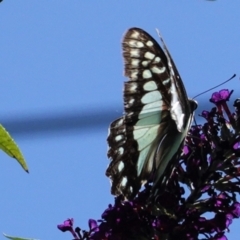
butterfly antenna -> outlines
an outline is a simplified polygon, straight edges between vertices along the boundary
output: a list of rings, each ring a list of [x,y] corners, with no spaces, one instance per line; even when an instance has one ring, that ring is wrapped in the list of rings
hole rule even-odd
[[[164,42],[162,37],[158,28],[156,28],[156,31],[158,35],[164,46],[165,49],[166,47],[166,46]]]
[[[197,95],[192,99],[195,99],[196,97],[200,97],[199,96],[204,94],[222,85],[226,83],[236,77],[236,74],[234,74],[231,78],[218,85],[207,90]]]
[[[170,57],[170,53],[169,53],[165,43],[163,39],[159,30],[159,29],[156,28],[156,33],[157,31],[158,36],[160,39],[163,45],[163,47],[165,51],[165,53],[169,61],[170,62],[171,62]]]

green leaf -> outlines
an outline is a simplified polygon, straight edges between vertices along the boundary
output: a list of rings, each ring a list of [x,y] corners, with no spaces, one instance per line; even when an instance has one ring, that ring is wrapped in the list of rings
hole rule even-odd
[[[27,238],[13,237],[7,235],[3,233],[4,236],[9,239],[14,240],[37,240],[39,239]]]
[[[23,156],[19,148],[15,142],[10,135],[2,125],[0,123],[0,149],[1,149],[10,156],[16,159],[26,172],[28,172],[28,168]]]

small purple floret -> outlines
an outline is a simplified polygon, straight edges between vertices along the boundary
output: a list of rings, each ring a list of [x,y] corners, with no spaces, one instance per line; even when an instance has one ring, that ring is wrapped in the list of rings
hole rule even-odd
[[[73,222],[74,222],[73,218],[69,219],[68,219],[63,222],[63,224],[61,224],[57,225],[58,229],[64,232],[67,231],[68,231],[72,230]]]
[[[233,91],[232,90],[230,93],[228,89],[224,89],[222,90],[221,90],[218,92],[213,93],[211,99],[210,97],[210,101],[214,103],[218,103],[224,101],[228,101]]]
[[[77,235],[73,229],[73,225],[74,219],[73,218],[65,220],[63,224],[61,224],[57,225],[57,228],[62,231],[64,232],[68,231],[71,232],[72,236],[73,234],[74,239],[79,239]]]

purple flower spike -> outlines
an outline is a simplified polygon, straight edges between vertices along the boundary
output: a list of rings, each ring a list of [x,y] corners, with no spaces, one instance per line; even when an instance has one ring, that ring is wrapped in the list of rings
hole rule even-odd
[[[211,110],[203,111],[201,115],[205,120],[205,124],[192,126],[186,137],[181,150],[182,150],[168,165],[164,174],[163,180],[153,192],[152,180],[156,177],[154,172],[148,181],[133,199],[127,200],[121,195],[116,197],[114,204],[109,204],[107,208],[103,213],[101,219],[97,220],[89,219],[88,223],[89,227],[88,231],[82,230],[78,227],[73,231],[73,219],[69,219],[57,227],[62,231],[70,231],[73,235],[75,240],[99,240],[152,239],[156,240],[169,239],[184,239],[189,240],[200,239],[217,240],[227,240],[226,235],[232,223],[236,218],[240,218],[240,203],[237,198],[240,191],[240,136],[240,99],[234,102],[235,112],[230,111],[227,100],[228,101],[233,91],[225,89],[213,94],[210,100],[216,105]],[[204,214],[210,212],[215,215],[211,218]],[[128,184],[134,184],[134,180]],[[131,172],[126,172],[126,174],[131,174]],[[184,190],[189,188],[189,192]]]

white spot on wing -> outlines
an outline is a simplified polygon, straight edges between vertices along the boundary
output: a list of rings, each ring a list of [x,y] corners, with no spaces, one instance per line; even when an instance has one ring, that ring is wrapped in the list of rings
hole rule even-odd
[[[153,62],[154,63],[159,63],[161,61],[160,57],[156,57]]]
[[[128,108],[132,107],[135,101],[134,99],[131,99],[127,102],[125,102],[125,108]]]
[[[140,57],[140,53],[139,49],[131,49],[130,52],[130,56],[133,57]]]
[[[142,42],[135,40],[131,40],[128,42],[130,47],[133,47],[140,48],[144,47],[144,44]]]
[[[148,93],[147,93],[142,97],[141,101],[144,105],[145,104],[152,102],[157,101],[162,99],[161,95],[159,91],[153,91]]]
[[[122,125],[123,123],[123,118],[122,118],[116,122],[116,127],[118,127]]]
[[[143,61],[142,64],[144,67],[148,66],[149,62],[150,61]]]
[[[118,165],[118,171],[121,172],[122,171],[124,167],[124,164],[121,160]]]
[[[159,74],[163,73],[164,71],[165,73],[166,68],[165,67],[159,68],[156,66],[154,66],[151,68],[152,72]]]
[[[131,61],[131,65],[135,67],[138,67],[139,65],[140,60],[138,59],[132,59]]]
[[[145,58],[152,60],[155,56],[154,54],[150,52],[146,52],[144,55]]]
[[[117,135],[115,138],[116,143],[117,142],[123,139],[123,136],[121,135]]]
[[[162,82],[164,85],[165,85],[169,83],[170,81],[170,79],[167,79]]]
[[[143,75],[142,73],[144,79],[148,79],[152,77],[152,74],[150,70],[147,69],[143,71]]]
[[[125,187],[127,183],[127,177],[123,177],[120,184],[122,187]]]
[[[157,89],[157,83],[156,85],[155,81],[150,81],[148,82],[143,85],[143,89],[146,91],[152,91]]]
[[[134,82],[133,82],[127,86],[129,86],[129,91],[133,92],[136,91],[137,87],[137,84]]]
[[[124,151],[123,147],[121,147],[118,149],[118,153],[121,155],[122,155]]]
[[[150,47],[153,46],[153,42],[149,40],[146,44],[146,45]]]
[[[136,80],[137,79],[138,71],[139,70],[132,70],[131,73],[130,77],[132,78],[130,79]]]
[[[138,38],[140,34],[138,31],[133,31],[131,35],[132,38]]]

